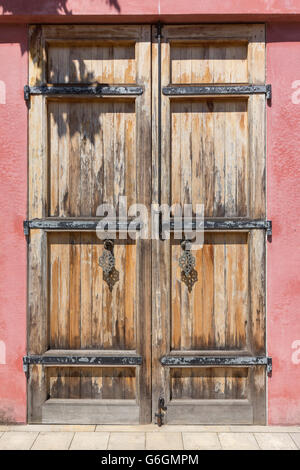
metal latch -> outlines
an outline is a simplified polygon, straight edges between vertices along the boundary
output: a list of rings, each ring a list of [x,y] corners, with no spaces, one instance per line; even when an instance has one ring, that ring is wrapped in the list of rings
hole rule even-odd
[[[164,423],[163,424],[164,415],[165,415],[167,410],[167,406],[165,406],[165,399],[160,397],[158,401],[158,413],[155,413],[155,417],[157,418],[157,423],[156,423],[160,428]]]

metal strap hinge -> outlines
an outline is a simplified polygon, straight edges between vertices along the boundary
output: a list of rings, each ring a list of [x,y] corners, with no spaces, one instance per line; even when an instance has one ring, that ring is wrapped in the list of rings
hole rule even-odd
[[[65,355],[60,356],[44,355],[32,355],[28,356],[23,356],[23,367],[27,372],[29,364],[39,364],[47,366],[55,365],[59,366],[76,365],[83,366],[104,365],[113,366],[117,365],[124,366],[136,366],[142,364],[142,356],[136,355],[118,355],[114,356],[110,355],[104,355],[100,356],[88,355],[84,356],[76,355],[65,356]]]
[[[266,366],[268,376],[272,376],[272,358],[265,356],[195,356],[183,356],[172,355],[168,356],[164,356],[159,360],[163,366],[180,367],[189,366],[187,367],[196,366],[208,367],[215,366],[243,366],[247,367],[256,366]]]
[[[82,95],[89,96],[138,96],[143,94],[143,87],[134,85],[107,85],[99,84],[94,86],[86,85],[79,86],[65,85],[49,86],[45,85],[37,86],[24,85],[24,100],[28,102],[31,95],[56,96],[68,95],[71,96],[78,96]]]
[[[202,96],[209,95],[246,95],[261,94],[265,94],[267,100],[271,100],[272,96],[272,88],[270,84],[266,85],[222,85],[170,85],[162,88],[162,93],[167,96],[193,96],[198,95]]]
[[[85,220],[71,219],[67,220],[62,218],[60,219],[55,219],[49,218],[47,219],[32,219],[23,221],[24,235],[28,236],[31,229],[39,229],[49,231],[120,231],[128,231],[126,230],[135,231],[133,230],[140,231],[143,227],[143,223],[139,222],[122,220],[110,220],[106,219],[92,220]]]

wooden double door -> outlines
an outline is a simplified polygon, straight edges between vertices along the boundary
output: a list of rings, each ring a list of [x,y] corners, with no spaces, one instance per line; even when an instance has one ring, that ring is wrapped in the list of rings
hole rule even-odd
[[[265,423],[266,358],[265,339],[265,231],[254,221],[265,222],[265,94],[261,91],[265,82],[265,46],[263,25],[164,25],[161,43],[161,87],[159,91],[158,41],[156,27],[147,25],[109,26],[50,26],[30,27],[29,89],[29,201],[27,222],[29,255],[28,284],[28,351],[24,361],[28,379],[28,422],[59,423],[148,423],[161,419],[165,423]],[[183,281],[179,259],[183,253],[180,241],[171,233],[167,241],[151,237],[151,204],[203,204],[205,220],[220,223],[204,233],[203,247],[193,252],[197,280],[190,290]],[[148,211],[149,237],[129,237],[127,226],[119,217],[120,196],[127,196],[127,205],[142,204]],[[98,209],[103,202],[116,207],[116,238],[109,250],[95,229],[100,219]],[[104,253],[113,256],[117,277],[110,286],[98,261]],[[231,86],[232,92],[222,95],[218,92],[203,95],[199,86]],[[234,92],[234,85],[249,85],[243,94]],[[257,93],[248,92],[252,86],[257,87]],[[161,142],[158,130],[161,123]]]

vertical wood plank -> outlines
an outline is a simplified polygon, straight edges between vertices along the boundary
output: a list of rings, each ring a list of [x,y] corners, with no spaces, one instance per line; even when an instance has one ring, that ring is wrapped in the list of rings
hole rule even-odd
[[[70,236],[70,274],[69,283],[70,321],[70,334],[69,343],[71,349],[80,349],[81,345],[81,237],[80,233],[72,233]]]
[[[28,330],[28,344],[27,346],[29,354],[42,354],[48,349],[48,345],[47,296],[47,235],[39,230],[31,230],[30,237],[28,276],[28,324],[30,327]]]
[[[90,241],[90,234],[86,233],[82,233],[81,236],[81,286],[80,284],[81,298],[81,346],[83,349],[87,349],[91,348],[92,340],[92,251]]]
[[[69,289],[70,269],[70,233],[64,233],[60,235],[60,239],[58,242],[57,248],[59,253],[59,257],[60,281],[58,288],[59,288],[59,310],[58,333],[58,347],[64,349],[69,349],[70,329],[70,308],[70,293]]]
[[[136,347],[136,315],[137,315],[135,299],[137,294],[136,289],[136,247],[135,243],[133,244],[127,244],[125,251],[125,275],[124,298],[125,299],[124,332],[125,336],[124,341],[124,348],[134,350]]]
[[[88,106],[84,101],[80,106],[81,110],[80,143],[80,198],[81,202],[80,207],[80,216],[91,216],[92,198],[91,169],[92,164],[93,146],[94,140],[92,134],[92,106]]]
[[[50,199],[49,210],[49,216],[59,216],[59,164],[60,166],[59,157],[59,136],[58,127],[59,105],[57,102],[50,103],[48,105],[49,133],[48,141],[50,162],[49,163],[49,178],[48,183],[49,187],[47,192]]]
[[[219,234],[214,234],[214,240],[215,242],[213,246],[214,254],[214,318],[215,344],[217,349],[225,349],[225,335],[226,315],[227,311],[226,300],[225,285],[226,261],[225,251],[226,235],[221,233]]]
[[[138,240],[137,243],[137,294],[137,303],[138,309],[137,328],[138,340],[137,349],[143,356],[143,365],[139,369],[140,423],[146,423],[151,421],[151,341],[149,341],[151,334],[151,242],[149,238],[146,240]],[[150,208],[151,200],[151,187],[149,183],[151,180],[151,55],[150,30],[148,26],[140,26],[141,39],[136,48],[137,68],[137,83],[145,83],[145,91],[140,99],[136,103],[136,122],[139,123],[143,132],[137,131],[136,138],[136,156],[144,155],[143,159],[139,159],[137,163],[137,200]],[[149,228],[151,231],[151,223]]]
[[[59,180],[59,216],[69,216],[69,204],[70,200],[69,191],[70,164],[69,145],[69,118],[70,114],[69,105],[70,104],[61,102],[59,105],[58,126],[59,144],[59,172],[58,176]]]
[[[91,163],[92,194],[91,209],[91,216],[96,216],[98,206],[103,203],[104,179],[104,137],[103,122],[105,117],[101,103],[92,103],[92,120],[91,125],[92,133],[94,141],[94,146],[93,157]]]
[[[205,346],[207,349],[211,349],[213,345],[214,339],[213,325],[214,321],[214,262],[213,254],[214,256],[213,246],[211,242],[211,235],[209,234],[203,247],[203,277],[204,281],[203,288],[203,337]]]
[[[225,217],[225,151],[224,143],[226,138],[225,133],[226,114],[224,111],[224,107],[222,101],[215,101],[215,111],[213,114],[214,139],[213,143],[214,149],[214,180],[213,215],[217,217]]]
[[[81,175],[81,137],[80,130],[82,119],[80,103],[76,102],[74,103],[69,103],[69,127],[70,139],[69,148],[70,156],[69,185],[68,189],[69,193],[69,217],[77,217],[81,215],[80,187]]]
[[[249,118],[249,152],[250,172],[251,176],[250,181],[250,216],[253,218],[264,218],[266,214],[266,181],[265,142],[265,97],[260,95],[254,95],[249,98],[248,110]]]
[[[265,336],[266,332],[265,317],[265,235],[264,231],[254,230],[250,233],[249,246],[249,254],[250,260],[249,269],[250,281],[251,315],[251,350],[253,354],[261,355],[265,354]]]
[[[102,302],[103,280],[103,276],[102,271],[98,263],[100,257],[102,253],[102,245],[99,240],[97,240],[96,236],[93,236],[91,249],[92,251],[91,255],[92,287],[92,301],[91,324],[91,347],[97,349],[101,349],[103,346],[103,321]]]

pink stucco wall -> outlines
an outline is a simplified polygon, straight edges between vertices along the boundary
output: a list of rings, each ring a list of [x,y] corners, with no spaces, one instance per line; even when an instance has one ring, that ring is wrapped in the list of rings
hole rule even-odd
[[[300,250],[299,246],[300,234],[300,101],[300,23],[287,25],[277,24],[269,25],[267,31],[267,81],[272,84],[273,90],[272,106],[268,108],[267,151],[268,218],[273,220],[273,241],[268,246],[267,280],[268,324],[268,353],[273,357],[274,367],[273,377],[269,381],[269,392],[268,396],[269,420],[270,424],[300,424]]]
[[[300,2],[296,0],[253,0],[247,3],[236,0],[204,0],[200,2],[196,0],[156,0],[152,2],[144,0],[120,0],[86,1],[83,8],[81,0],[50,0],[46,2],[13,0],[0,0],[0,22],[20,23],[0,26],[0,215],[1,219],[0,242],[0,421],[24,422],[26,418],[26,399],[25,378],[22,369],[22,357],[26,350],[26,244],[21,223],[26,216],[27,176],[27,112],[23,97],[23,87],[27,80],[27,22],[97,22],[101,21],[118,22],[136,21],[149,22],[158,19],[182,23],[194,21],[268,21],[267,30],[267,82],[273,85],[273,100],[267,111],[268,128],[267,147],[268,218],[273,220],[273,240],[268,245],[267,274],[268,326],[268,353],[273,357],[274,365],[273,377],[268,380],[268,411],[270,424],[300,424],[300,251],[298,246],[300,202],[299,179],[300,155]],[[278,19],[295,23],[270,23]]]
[[[0,340],[1,344],[0,365],[0,421],[17,421],[24,422],[26,418],[26,393],[24,373],[22,369],[22,358],[26,350],[26,246],[22,226],[22,222],[26,216],[27,192],[27,111],[23,97],[23,87],[27,80],[27,27],[22,25],[14,26],[2,25],[0,29],[0,130]]]

